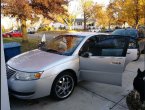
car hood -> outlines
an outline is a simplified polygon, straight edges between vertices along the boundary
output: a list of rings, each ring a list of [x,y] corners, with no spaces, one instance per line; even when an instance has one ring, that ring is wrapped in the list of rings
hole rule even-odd
[[[43,71],[52,67],[60,64],[65,62],[69,60],[71,56],[67,56],[51,53],[39,50],[40,49],[36,49],[36,50],[29,51],[14,57],[10,59],[7,63],[7,65],[14,69],[21,71],[30,72],[36,72]]]

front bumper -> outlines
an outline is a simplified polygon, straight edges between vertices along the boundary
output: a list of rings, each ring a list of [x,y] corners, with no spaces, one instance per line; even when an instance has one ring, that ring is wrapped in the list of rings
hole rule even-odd
[[[50,95],[51,89],[52,84],[56,76],[57,75],[52,75],[54,76],[51,76],[43,78],[36,80],[26,81],[16,80],[14,76],[13,76],[9,79],[8,80],[8,85],[10,94],[11,94],[17,97],[17,98],[24,99],[34,99]]]

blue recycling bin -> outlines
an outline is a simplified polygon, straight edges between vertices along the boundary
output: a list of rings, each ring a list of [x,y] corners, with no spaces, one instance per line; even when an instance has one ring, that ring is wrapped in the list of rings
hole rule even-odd
[[[4,47],[5,59],[6,62],[11,58],[21,53],[21,47],[20,43],[15,42],[12,42],[8,43],[4,43]]]

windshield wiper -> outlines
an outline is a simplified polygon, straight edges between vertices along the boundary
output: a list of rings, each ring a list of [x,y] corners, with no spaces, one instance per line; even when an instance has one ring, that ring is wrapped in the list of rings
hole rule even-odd
[[[49,52],[58,54],[63,55],[62,53],[54,49],[47,49],[46,52]]]
[[[58,51],[54,49],[48,49],[45,51],[50,52],[56,52],[57,54]]]

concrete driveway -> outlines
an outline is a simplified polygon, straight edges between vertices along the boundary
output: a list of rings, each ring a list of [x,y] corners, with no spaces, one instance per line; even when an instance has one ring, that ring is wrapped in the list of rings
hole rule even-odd
[[[68,99],[61,101],[57,101],[53,100],[49,97],[46,97],[35,100],[22,100],[15,98],[11,96],[10,99],[11,106],[11,110],[128,110],[126,103],[126,96],[131,89],[132,91],[132,84],[133,80],[137,73],[137,69],[139,68],[142,70],[144,70],[144,56],[142,55],[140,59],[138,61],[129,63],[126,68],[124,73],[123,74],[123,81],[122,87],[114,86],[105,84],[101,84],[92,82],[80,82],[78,85],[75,89],[73,93]]]

